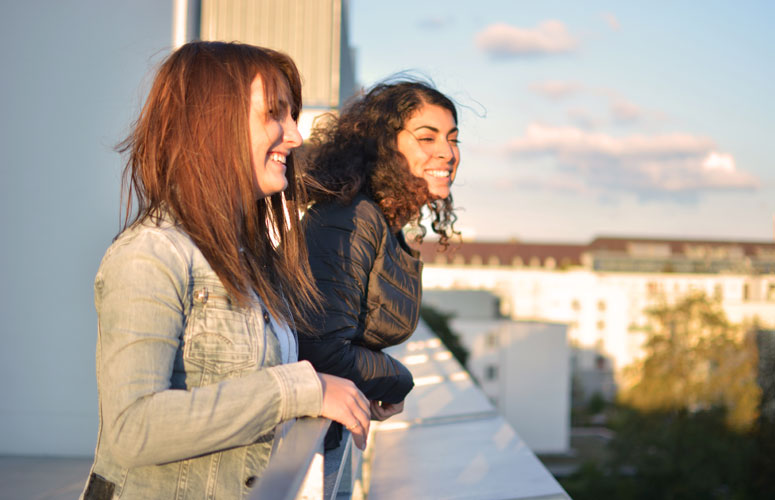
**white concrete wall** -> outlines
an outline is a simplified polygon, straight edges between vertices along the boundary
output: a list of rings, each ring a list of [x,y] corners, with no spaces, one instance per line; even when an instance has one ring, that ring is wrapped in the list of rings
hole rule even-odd
[[[570,352],[565,324],[529,321],[456,319],[451,322],[452,329],[458,333],[469,351],[467,367],[479,383],[483,391],[535,453],[566,453],[570,448]],[[490,380],[487,375],[488,366],[496,367],[496,376]]]
[[[565,325],[539,322],[510,322],[503,325],[500,334],[503,354],[499,376],[503,396],[499,400],[498,405],[504,416],[519,432],[533,451],[537,453],[563,453],[568,451],[570,446],[570,372],[569,351]]]
[[[101,256],[118,230],[121,159],[111,148],[124,136],[146,93],[149,69],[170,50],[172,2],[155,0],[32,0],[3,3],[0,9],[0,151],[0,279],[0,339],[0,454],[91,456],[97,432],[97,401],[94,360],[96,329],[92,284]]]

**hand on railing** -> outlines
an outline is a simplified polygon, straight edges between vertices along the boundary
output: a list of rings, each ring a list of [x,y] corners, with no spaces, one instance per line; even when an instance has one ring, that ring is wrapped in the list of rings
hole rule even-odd
[[[323,389],[323,402],[321,416],[325,417],[340,423],[351,432],[356,446],[361,449],[365,449],[370,421],[370,411],[369,402],[351,380],[331,375],[318,373]]]
[[[379,421],[383,421],[390,417],[403,411],[404,405],[404,401],[397,403],[387,403],[379,401],[370,401],[371,419]]]

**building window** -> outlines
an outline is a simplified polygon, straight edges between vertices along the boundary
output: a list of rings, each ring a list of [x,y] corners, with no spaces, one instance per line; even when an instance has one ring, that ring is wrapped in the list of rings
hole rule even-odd
[[[485,371],[485,379],[489,381],[492,381],[497,379],[498,375],[498,367],[495,365],[487,365]]]
[[[750,300],[750,287],[748,283],[743,284],[743,300],[746,301]]]
[[[714,298],[718,300],[723,300],[723,285],[719,283],[714,285]]]
[[[599,300],[597,305],[598,309],[598,310],[602,312],[606,310],[606,305],[605,301],[601,300]]]
[[[478,255],[473,255],[470,259],[470,265],[475,266],[481,266],[483,261],[482,262],[482,257]]]
[[[603,331],[605,328],[605,323],[603,320],[599,320],[597,323],[597,328],[599,331]]]
[[[580,309],[580,302],[576,299],[574,299],[571,304],[572,309],[575,311],[579,311]]]
[[[500,264],[500,259],[496,256],[490,256],[488,259],[488,265],[491,266],[499,266]]]
[[[775,283],[770,283],[768,284],[767,295],[767,300],[770,301],[775,301]]]

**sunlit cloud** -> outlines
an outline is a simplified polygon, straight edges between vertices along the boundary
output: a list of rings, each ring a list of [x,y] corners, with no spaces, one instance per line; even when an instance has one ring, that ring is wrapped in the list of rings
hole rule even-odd
[[[541,23],[535,28],[527,29],[519,28],[503,23],[492,24],[476,35],[475,44],[480,49],[494,57],[505,58],[518,56],[563,53],[573,51],[579,43],[568,31],[564,23],[556,20],[549,20]]]
[[[565,98],[579,93],[583,89],[580,83],[568,81],[548,80],[550,81],[537,82],[530,85],[530,90],[539,95],[555,100]]]
[[[682,155],[707,152],[714,144],[709,139],[686,134],[671,134],[656,136],[637,134],[621,138],[602,133],[591,133],[572,127],[554,127],[534,123],[528,126],[525,136],[514,140],[508,145],[511,152],[547,152],[592,154],[610,156],[637,156],[655,154]]]
[[[508,153],[515,156],[544,155],[556,159],[559,172],[579,178],[591,188],[612,192],[633,192],[645,196],[731,190],[755,190],[760,184],[757,178],[746,172],[738,170],[732,155],[718,152],[713,141],[707,138],[681,133],[658,135],[635,134],[623,137],[588,131],[573,127],[554,127],[532,123],[527,129],[525,135],[515,139],[506,146]],[[562,183],[567,187],[572,185],[565,178]]]
[[[717,170],[722,171],[731,172],[736,170],[734,158],[730,155],[726,154],[721,154],[716,152],[712,152],[703,160],[703,168],[709,171]]]
[[[603,13],[602,16],[605,21],[613,30],[618,31],[621,29],[620,23],[615,15],[611,13]]]

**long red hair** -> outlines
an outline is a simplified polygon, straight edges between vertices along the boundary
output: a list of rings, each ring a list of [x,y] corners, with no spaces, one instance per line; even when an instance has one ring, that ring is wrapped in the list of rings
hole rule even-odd
[[[193,42],[183,46],[166,58],[157,71],[148,97],[131,133],[117,148],[128,155],[123,182],[126,205],[123,227],[148,218],[156,220],[161,213],[170,213],[192,239],[235,300],[244,305],[255,290],[274,316],[288,322],[306,322],[306,314],[315,308],[317,293],[310,276],[305,246],[297,217],[286,215],[299,213],[299,185],[291,154],[287,160],[288,188],[283,192],[258,200],[251,160],[248,119],[251,83],[258,74],[262,80],[268,113],[280,115],[290,106],[291,116],[297,121],[302,105],[300,76],[294,63],[287,55],[268,49],[237,43],[211,42]],[[138,205],[133,217],[133,197]]]

